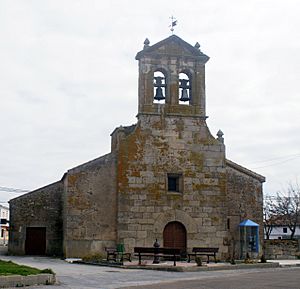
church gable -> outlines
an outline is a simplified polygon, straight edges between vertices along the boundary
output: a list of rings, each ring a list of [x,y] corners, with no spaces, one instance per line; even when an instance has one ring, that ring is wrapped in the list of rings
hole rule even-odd
[[[201,59],[204,63],[208,61],[209,57],[200,51],[200,46],[197,42],[194,47],[186,42],[176,35],[173,35],[149,47],[149,40],[146,39],[144,43],[145,44],[144,49],[137,54],[136,59],[138,60],[145,56],[156,55],[160,55],[164,56],[165,55],[179,57],[188,57],[197,58]]]

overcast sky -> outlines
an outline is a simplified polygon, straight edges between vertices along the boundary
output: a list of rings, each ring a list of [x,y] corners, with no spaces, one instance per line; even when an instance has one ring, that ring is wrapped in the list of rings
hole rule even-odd
[[[174,33],[192,45],[199,41],[202,51],[211,58],[206,65],[207,121],[213,136],[220,129],[224,132],[227,158],[266,177],[264,188],[265,193],[274,193],[300,178],[300,31],[300,2],[296,0],[252,0],[248,1],[232,0],[149,1],[139,0],[113,0],[107,1],[77,0],[0,0],[0,149],[0,187],[6,187],[32,190],[58,180],[68,169],[110,152],[110,134],[118,125],[129,125],[136,122],[138,65],[134,55],[143,48],[143,40],[148,37],[151,45],[169,36],[170,15],[174,15],[179,20]],[[19,195],[0,191],[2,202]]]

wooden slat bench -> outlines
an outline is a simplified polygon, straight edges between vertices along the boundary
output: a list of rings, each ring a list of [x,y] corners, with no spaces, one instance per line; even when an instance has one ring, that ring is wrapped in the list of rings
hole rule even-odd
[[[142,256],[157,257],[171,257],[173,261],[174,266],[176,266],[176,258],[181,256],[181,249],[177,248],[169,248],[163,247],[159,248],[149,247],[134,247],[134,251],[135,255],[137,255],[139,259],[139,265],[141,265],[141,260]]]
[[[118,257],[122,263],[125,260],[127,260],[131,262],[131,253],[121,252],[117,251],[117,249],[113,247],[114,248],[107,248],[109,247],[105,248],[105,249],[107,256],[107,261],[113,260],[113,261],[117,262]]]
[[[116,262],[117,255],[117,251],[116,248],[105,248],[105,249],[107,256],[107,261],[112,260]]]
[[[212,256],[214,257],[215,264],[216,262],[216,253],[218,253],[219,248],[209,247],[193,247],[192,252],[193,253],[188,253],[188,262],[190,262],[191,258],[192,257],[196,258],[198,256],[202,255],[206,255],[207,257],[207,263],[209,263],[209,257]]]

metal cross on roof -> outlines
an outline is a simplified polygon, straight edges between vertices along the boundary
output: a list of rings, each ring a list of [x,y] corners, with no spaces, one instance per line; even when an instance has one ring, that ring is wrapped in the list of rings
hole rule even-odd
[[[177,24],[177,21],[175,17],[172,16],[170,17],[171,21],[171,25],[168,26],[171,27],[170,29],[173,35],[174,30],[174,26],[178,25]]]

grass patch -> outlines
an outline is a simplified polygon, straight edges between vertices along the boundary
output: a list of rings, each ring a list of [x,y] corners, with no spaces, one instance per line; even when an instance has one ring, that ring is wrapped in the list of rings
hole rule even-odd
[[[50,269],[46,269],[42,270],[35,268],[23,265],[19,265],[10,261],[6,261],[0,260],[0,276],[11,275],[23,275],[21,276],[34,275],[44,273],[48,273],[53,274],[53,271]]]

